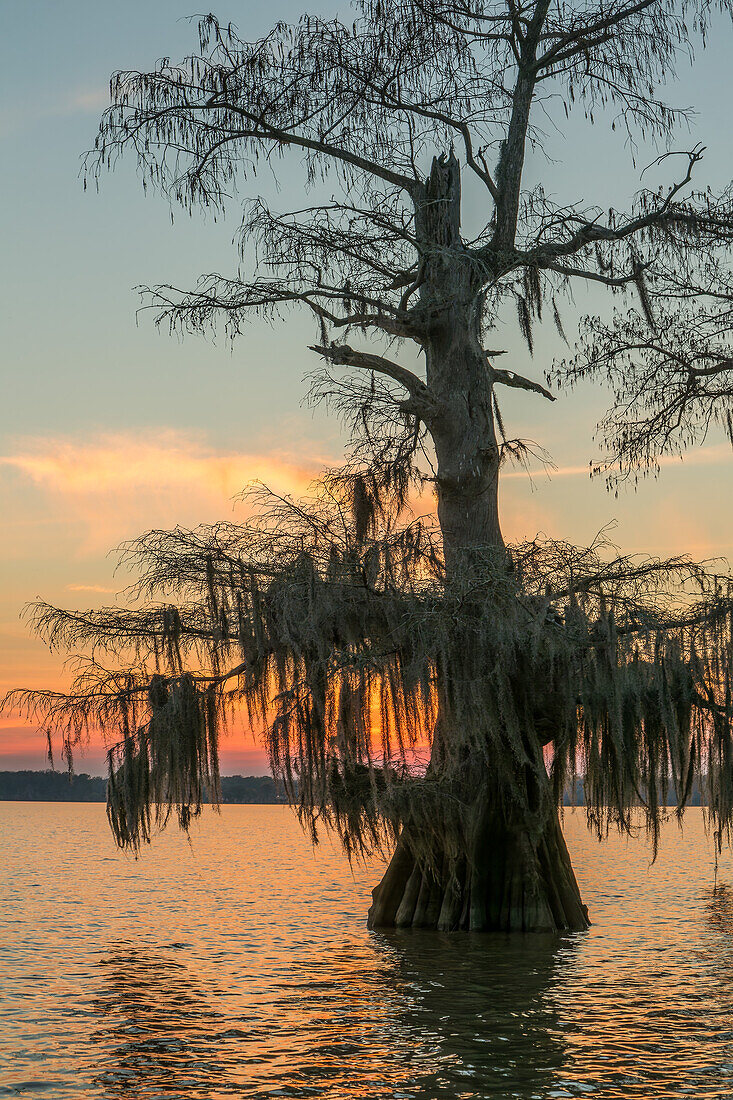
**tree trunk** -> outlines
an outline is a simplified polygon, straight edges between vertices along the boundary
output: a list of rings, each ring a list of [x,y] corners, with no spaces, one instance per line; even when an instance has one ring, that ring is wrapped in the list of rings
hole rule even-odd
[[[428,864],[417,859],[411,845],[411,827],[405,827],[381,883],[372,891],[373,902],[368,915],[368,928],[409,927],[453,931],[552,932],[585,930],[589,925],[587,907],[583,904],[555,808],[550,809],[540,831],[535,832],[519,823],[506,823],[500,812],[492,812],[480,796],[467,814],[468,833],[463,854],[445,854],[439,870],[435,859]]]
[[[418,207],[416,221],[425,259],[420,295],[429,335],[425,345],[427,384],[439,412],[429,425],[437,460],[436,490],[448,579],[464,575],[469,568],[472,549],[503,546],[498,514],[498,485],[500,454],[495,431],[490,373],[480,337],[481,285],[485,273],[474,272],[466,256],[460,236],[460,178],[458,162],[452,156],[435,161],[425,189],[424,204]]]
[[[539,742],[524,744],[525,765],[515,765],[508,742],[494,768],[476,756],[470,732],[460,728],[452,742],[450,708],[441,702],[428,774],[447,798],[429,810],[414,809],[412,821],[403,830],[384,878],[374,891],[368,927],[408,927],[447,930],[548,932],[586,929],[589,923],[564,841]],[[416,214],[416,227],[424,255],[420,297],[430,336],[425,346],[428,385],[439,412],[429,425],[437,460],[436,488],[446,570],[446,585],[460,590],[464,612],[470,615],[471,576],[493,551],[502,557],[504,548],[499,521],[498,496],[500,452],[496,436],[491,378],[479,336],[480,295],[486,272],[473,273],[460,238],[460,179],[458,162],[452,156],[435,160]],[[447,674],[455,683],[437,687],[442,700],[459,690],[459,682],[483,673],[463,652],[466,640],[456,637]],[[451,780],[468,773],[470,781],[456,799]],[[524,792],[518,800],[509,790]]]

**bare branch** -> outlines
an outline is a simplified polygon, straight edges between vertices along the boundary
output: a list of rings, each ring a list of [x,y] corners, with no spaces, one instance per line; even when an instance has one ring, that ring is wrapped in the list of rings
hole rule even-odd
[[[370,353],[356,351],[348,345],[333,344],[328,346],[313,345],[309,348],[333,364],[354,367],[382,374],[397,382],[407,390],[411,397],[410,408],[429,424],[440,413],[438,404],[428,387],[412,372],[398,364],[383,357]]]
[[[537,70],[556,66],[579,54],[585,57],[596,47],[609,41],[611,36],[610,32],[621,24],[628,22],[635,15],[640,14],[655,4],[657,0],[637,0],[637,2],[626,5],[622,4],[614,11],[594,21],[589,22],[585,19],[579,19],[577,26],[567,33],[542,35],[542,39],[549,37],[553,39],[553,45],[535,61]]]
[[[536,393],[544,397],[548,400],[553,402],[557,399],[551,392],[540,384],[514,372],[496,368],[490,365],[489,368],[492,383],[498,384],[527,391]]]
[[[579,278],[584,280],[597,282],[610,287],[623,287],[635,281],[637,276],[635,271],[612,277],[599,272],[556,263],[546,264],[545,269],[558,273],[567,278]]]

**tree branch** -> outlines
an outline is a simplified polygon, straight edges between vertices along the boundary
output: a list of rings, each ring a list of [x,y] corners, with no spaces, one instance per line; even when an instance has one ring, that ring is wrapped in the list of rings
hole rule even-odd
[[[225,314],[230,332],[235,336],[241,333],[241,317],[249,313],[272,311],[278,307],[299,303],[306,306],[323,322],[335,328],[372,327],[391,335],[421,343],[422,337],[419,327],[408,313],[382,300],[362,294],[355,290],[328,286],[316,286],[299,292],[286,283],[270,282],[243,284],[212,274],[203,281],[200,288],[188,293],[171,286],[139,287],[139,293],[150,298],[150,306],[161,310],[157,322],[167,320],[173,328],[180,327],[191,331],[210,326],[218,312]],[[340,317],[329,305],[336,306],[342,303],[348,293],[351,297],[354,309]]]
[[[507,370],[495,368],[489,363],[489,372],[493,383],[536,393],[544,397],[548,400],[553,402],[557,399],[551,392],[540,384],[514,372]]]
[[[343,148],[287,130],[282,129],[266,122],[263,118],[243,108],[227,102],[210,102],[197,107],[189,106],[188,110],[217,109],[229,111],[251,122],[255,129],[242,131],[232,135],[232,140],[243,138],[273,142],[281,146],[291,146],[315,152],[334,160],[348,164],[404,190],[410,194],[414,192],[417,181],[411,178]]]
[[[689,375],[696,377],[713,377],[733,370],[733,359],[729,357],[725,358],[720,358],[715,364],[705,367],[701,367],[689,366]]]
[[[697,146],[684,154],[688,157],[688,168],[685,176],[671,187],[666,197],[657,208],[630,220],[618,227],[602,225],[595,221],[582,223],[579,229],[566,241],[551,245],[541,245],[527,255],[526,262],[534,262],[543,267],[551,267],[555,257],[572,255],[589,244],[600,242],[612,243],[621,241],[644,230],[694,219],[699,226],[705,216],[691,213],[684,207],[673,207],[673,199],[680,190],[690,182],[694,168],[704,155],[705,147]]]
[[[633,272],[626,275],[615,277],[608,276],[588,270],[555,263],[546,264],[545,270],[550,270],[569,278],[580,278],[586,280],[598,282],[611,287],[620,287],[636,280],[637,273]]]
[[[503,141],[495,176],[498,194],[496,201],[496,225],[491,248],[500,250],[513,249],[515,244],[527,134],[536,78],[534,65],[536,49],[541,31],[550,6],[550,0],[537,0],[526,34],[521,43],[521,52],[516,83],[512,95],[512,110],[505,140]]]
[[[412,409],[424,420],[434,419],[439,412],[439,405],[428,387],[415,374],[398,364],[379,355],[357,351],[348,345],[338,345],[334,344],[329,346],[313,345],[309,348],[335,365],[343,365],[376,372],[390,378],[402,386],[410,395]]]
[[[607,32],[634,14],[638,14],[655,4],[658,0],[638,0],[638,2],[600,19],[591,24],[580,25],[573,31],[558,37],[552,46],[536,62],[537,69],[560,63],[580,53],[585,53],[594,46],[602,44],[610,37]]]

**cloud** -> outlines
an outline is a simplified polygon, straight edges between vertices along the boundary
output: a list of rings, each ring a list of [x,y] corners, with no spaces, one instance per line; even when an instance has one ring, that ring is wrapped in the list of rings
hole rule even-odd
[[[205,485],[208,490],[231,496],[256,476],[279,490],[304,487],[318,469],[320,463],[304,463],[278,453],[219,452],[198,439],[169,429],[162,432],[102,435],[88,442],[62,438],[25,441],[18,453],[0,458],[0,463],[14,467],[50,490],[70,495],[96,495],[127,488],[156,491],[175,486]]]
[[[84,592],[98,594],[113,594],[117,592],[117,589],[96,584],[65,584],[65,590],[72,592]]]
[[[150,526],[193,525],[232,517],[233,497],[254,480],[262,481],[279,494],[304,492],[325,463],[319,455],[307,460],[278,451],[249,452],[216,450],[201,437],[170,429],[145,432],[101,434],[86,440],[66,437],[21,440],[10,453],[0,457],[0,473],[14,473],[43,495],[43,502],[25,500],[16,522],[34,519],[43,508],[44,521],[64,522],[68,532],[74,532],[78,550],[86,554],[106,549]]]
[[[105,86],[74,90],[62,100],[60,111],[54,113],[97,113],[109,106],[110,100],[109,88]]]
[[[659,458],[658,463],[662,468],[672,466],[698,466],[717,465],[730,462],[733,456],[733,452],[729,443],[723,443],[700,448],[692,451],[683,456],[673,455],[666,455]],[[587,463],[582,465],[567,465],[549,469],[546,476],[550,478],[583,476],[590,477],[591,465]],[[502,474],[502,479],[533,478],[538,479],[544,475],[543,469],[533,470],[529,473],[524,469],[517,469],[505,470]]]
[[[0,110],[0,137],[5,137],[17,132],[30,124],[54,119],[82,114],[100,114],[110,103],[109,88],[99,86],[73,89],[51,100],[39,100],[18,105]]]

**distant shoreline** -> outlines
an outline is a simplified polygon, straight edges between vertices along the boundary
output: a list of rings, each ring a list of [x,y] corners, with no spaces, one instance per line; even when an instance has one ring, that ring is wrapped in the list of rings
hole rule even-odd
[[[0,771],[0,801],[100,803],[106,802],[106,778],[81,773],[70,776],[65,772],[49,770],[43,771]],[[287,804],[284,793],[271,776],[221,776],[221,804]]]
[[[65,772],[49,770],[43,771],[0,771],[0,801],[47,802],[106,802],[106,778],[81,773],[70,776]],[[270,776],[235,776],[221,776],[221,804],[287,804],[287,799],[281,786]],[[582,778],[578,777],[574,789],[566,789],[563,800],[564,807],[583,807],[585,802]],[[706,805],[696,782],[689,798],[688,806]],[[674,792],[670,787],[666,801],[667,807],[672,808],[676,803]]]

